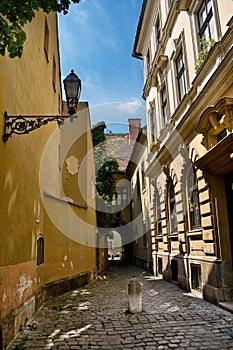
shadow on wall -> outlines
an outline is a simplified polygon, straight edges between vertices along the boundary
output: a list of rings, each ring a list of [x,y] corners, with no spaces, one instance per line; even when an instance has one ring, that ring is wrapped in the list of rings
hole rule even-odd
[[[203,261],[201,256],[200,259],[189,257],[183,253],[175,255],[160,256],[159,253],[156,258],[155,275],[162,276],[165,280],[176,284],[182,289],[200,296],[205,300],[218,306],[220,302],[233,301],[233,274],[231,262],[223,261],[217,261],[213,262],[209,261]]]
[[[183,290],[189,291],[191,290],[189,280],[190,282],[189,274],[189,270],[187,265],[187,261],[185,258],[185,253],[180,252],[182,253],[180,253],[176,255],[168,255],[166,258],[167,261],[163,261],[164,259],[158,256],[157,261],[157,266],[158,274],[160,275],[162,274],[164,279],[170,282],[172,282],[178,284],[180,288],[185,289]],[[164,270],[163,268],[164,264],[166,266]]]
[[[229,261],[219,261],[221,260],[215,262],[212,266],[208,266],[208,264],[202,264],[202,268],[201,272],[203,289],[202,287],[203,298],[208,301],[216,305],[217,305],[221,302],[233,301],[233,274],[232,263]]]

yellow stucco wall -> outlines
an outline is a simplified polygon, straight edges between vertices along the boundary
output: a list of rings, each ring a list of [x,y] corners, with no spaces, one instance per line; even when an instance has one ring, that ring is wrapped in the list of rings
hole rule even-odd
[[[64,196],[62,185],[62,169],[67,155],[61,156],[63,145],[62,125],[59,129],[54,121],[26,135],[14,135],[5,143],[0,139],[0,163],[1,167],[0,180],[1,195],[0,220],[1,253],[0,258],[0,292],[2,328],[5,320],[15,310],[22,306],[42,286],[49,282],[80,274],[95,269],[96,265],[96,251],[95,247],[96,223],[95,209],[94,205],[85,204],[85,200],[81,199],[83,206],[72,206],[70,213],[75,212],[74,217],[79,217],[84,224],[76,227],[77,236],[80,230],[83,236],[83,226],[91,238],[84,243],[69,235],[76,223],[72,216],[64,216],[64,207],[70,207],[68,203],[58,199]],[[62,109],[60,66],[57,33],[57,19],[55,13],[47,15],[40,11],[30,25],[26,26],[27,40],[25,44],[22,58],[9,59],[8,57],[0,57],[0,131],[4,126],[3,112],[7,111],[9,115],[61,115]],[[88,128],[90,124],[88,106],[85,104],[85,112],[79,119],[82,128],[88,130],[76,146],[80,155],[84,157],[87,151],[92,148],[91,136]],[[39,236],[44,237],[44,263],[36,267],[36,241]],[[59,220],[66,219],[65,231],[60,228],[56,221],[52,220],[46,206],[48,202]],[[48,57],[44,53],[44,38],[45,18],[49,29],[49,38]],[[72,180],[68,186],[78,204],[80,194],[71,175]],[[94,163],[93,159],[86,169],[86,181],[90,180],[94,169]],[[91,186],[87,186],[87,197],[92,192]],[[18,317],[15,327],[24,321]],[[54,80],[54,61],[57,65]],[[27,311],[23,316],[27,318]],[[15,328],[14,333],[19,330]],[[51,197],[46,196],[47,192]]]
[[[43,218],[39,224],[35,221],[42,206],[39,189],[39,169],[42,152],[46,141],[57,124],[52,124],[43,127],[26,135],[15,135],[5,143],[0,140],[0,160],[1,168],[0,185],[2,196],[0,212],[1,228],[1,248],[0,261],[2,277],[2,283],[0,287],[2,304],[1,309],[1,317],[3,318],[12,310],[22,304],[31,293],[37,288],[36,267],[36,236],[43,231]],[[0,96],[0,130],[3,130],[3,115],[6,110],[9,115],[51,114],[56,115],[61,112],[61,96],[59,60],[56,29],[57,23],[55,13],[45,16],[41,11],[26,28],[27,38],[22,59],[10,59],[6,57],[0,57],[0,77],[1,81]],[[47,61],[44,51],[44,27],[46,17],[50,33],[49,61],[53,60],[53,55],[57,63],[57,80],[56,93],[52,84],[52,63]],[[24,288],[20,288],[22,279],[25,277],[32,282],[25,284]]]
[[[60,179],[60,197],[46,175],[43,180],[41,176],[41,187],[45,189],[45,195],[42,194],[46,211],[45,222],[46,231],[45,238],[49,243],[45,252],[45,261],[44,272],[46,281],[56,280],[61,276],[71,275],[75,273],[80,273],[95,268],[96,264],[96,218],[94,188],[95,175],[94,168],[94,160],[92,150],[92,142],[90,130],[90,122],[88,104],[84,102],[80,102],[76,117],[73,122],[65,121],[65,125],[61,130],[60,155],[60,164],[61,168]],[[49,249],[53,246],[53,242],[57,242],[52,255]],[[45,162],[43,166],[46,170],[48,164]]]

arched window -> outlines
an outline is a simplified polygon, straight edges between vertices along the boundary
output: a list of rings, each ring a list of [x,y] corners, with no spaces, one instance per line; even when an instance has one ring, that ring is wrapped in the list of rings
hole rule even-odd
[[[175,191],[174,185],[170,180],[170,182],[168,185],[168,215],[169,219],[170,233],[176,232],[177,230],[177,223],[176,210]]]
[[[44,263],[44,238],[41,236],[40,235],[37,239],[37,266],[38,266]]]
[[[188,199],[188,209],[189,225],[189,229],[192,230],[201,227],[200,202],[199,204],[199,200],[198,185],[196,170],[195,167],[192,166],[189,171],[187,184],[188,188],[187,187]]]
[[[159,191],[157,190],[155,190],[155,200],[154,198],[155,207],[154,205],[155,211],[155,226],[157,236],[162,234],[162,229],[161,212],[161,204],[160,200]]]

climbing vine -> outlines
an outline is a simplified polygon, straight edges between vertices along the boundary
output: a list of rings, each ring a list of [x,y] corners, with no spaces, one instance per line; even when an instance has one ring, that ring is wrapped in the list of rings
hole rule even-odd
[[[106,145],[106,137],[104,131],[106,127],[105,122],[101,121],[92,127],[92,135],[94,150],[94,154],[96,170],[96,180],[97,202],[96,200],[97,208],[97,223],[98,227],[106,228],[110,228],[112,221],[111,206],[111,202],[113,199],[116,192],[116,186],[114,176],[117,172],[119,168],[119,165],[115,157],[112,156],[108,153]]]

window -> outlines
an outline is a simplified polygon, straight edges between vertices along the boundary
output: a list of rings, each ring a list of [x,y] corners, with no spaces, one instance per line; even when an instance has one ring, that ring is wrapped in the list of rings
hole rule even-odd
[[[151,138],[151,142],[154,142],[155,140],[155,120],[154,111],[154,107],[151,107],[149,114],[150,120],[150,128]]]
[[[168,5],[170,8],[173,2],[173,0],[168,0]]]
[[[145,249],[147,246],[147,233],[144,233],[143,236],[143,245]],[[145,232],[144,230],[143,232]]]
[[[178,281],[178,264],[177,260],[172,260],[171,263],[171,277],[173,281]]]
[[[147,70],[147,74],[149,74],[150,70],[151,63],[150,60],[150,50],[148,50],[146,58]]]
[[[162,258],[158,258],[158,274],[162,274],[163,268],[163,263]]]
[[[136,185],[137,193],[137,197],[140,197],[141,193],[140,188],[140,179],[139,172],[137,172],[137,180]]]
[[[156,190],[155,195],[155,224],[157,235],[161,235],[162,233],[162,229],[161,212],[161,207],[160,198],[158,190]]]
[[[58,95],[58,106],[59,114],[61,114],[61,97],[59,93]]]
[[[217,140],[218,142],[222,140],[226,135],[227,137],[227,131],[225,128],[218,134],[217,135]]]
[[[200,265],[196,264],[191,264],[191,287],[196,290],[201,291],[202,286],[201,267]]]
[[[44,50],[47,61],[48,63],[49,61],[49,31],[47,21],[45,17],[44,35]]]
[[[142,181],[142,190],[146,189],[145,188],[145,166],[144,162],[142,162],[141,167]]]
[[[127,188],[125,187],[118,187],[117,185],[117,193],[115,194],[115,198],[113,199],[112,204],[114,206],[123,206],[128,204],[128,195]]]
[[[52,78],[52,82],[54,90],[55,93],[56,91],[56,63],[54,55],[53,58],[53,65]]]
[[[161,28],[160,19],[158,18],[156,22],[155,29],[156,33],[156,37],[157,45],[161,40]]]
[[[199,228],[201,225],[200,205],[199,201],[198,184],[197,180],[196,169],[192,166],[189,174],[188,185],[188,197],[189,217],[189,227],[191,230],[194,229]]]
[[[217,38],[216,30],[215,25],[212,6],[212,0],[205,0],[201,2],[201,5],[197,13],[197,19],[199,35],[199,48],[198,57],[196,61],[195,70],[196,72],[200,69],[206,58],[210,50],[214,45]]]
[[[204,39],[208,41],[211,39],[215,39],[216,38],[216,34],[212,5],[212,0],[204,0],[201,5],[199,10],[197,14],[198,20],[199,32],[200,40]]]
[[[161,92],[161,104],[162,112],[163,122],[163,126],[167,124],[168,120],[168,107],[167,98],[166,87],[164,86]]]
[[[129,204],[128,201],[128,189],[125,187],[117,187],[117,193],[113,201],[112,200],[112,205],[115,206],[127,206]]]
[[[38,266],[44,263],[44,238],[41,236],[39,236],[37,240],[37,266]]]
[[[177,225],[176,210],[175,193],[174,185],[171,181],[168,188],[169,189],[168,196],[168,211],[169,219],[170,233],[177,231]]]
[[[176,68],[177,80],[179,96],[179,100],[180,102],[186,93],[186,87],[185,68],[183,55],[183,51],[181,49],[176,60]]]

